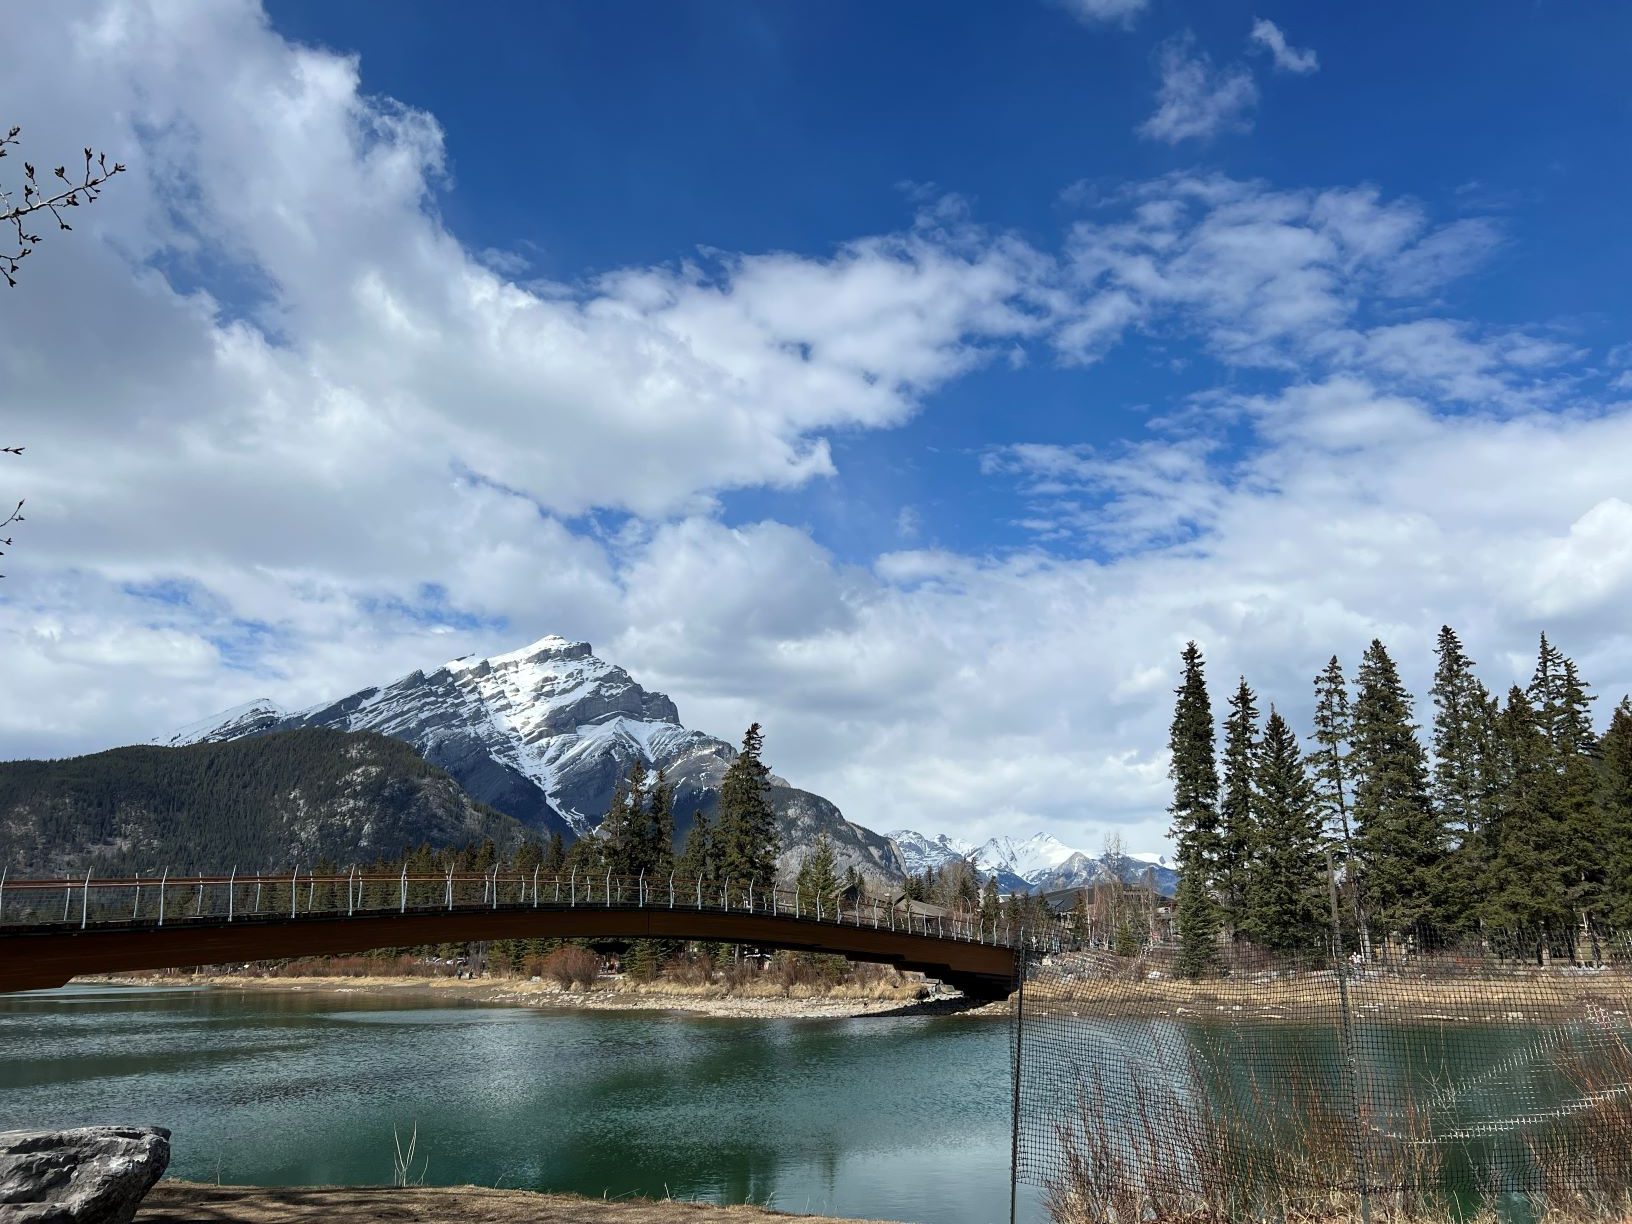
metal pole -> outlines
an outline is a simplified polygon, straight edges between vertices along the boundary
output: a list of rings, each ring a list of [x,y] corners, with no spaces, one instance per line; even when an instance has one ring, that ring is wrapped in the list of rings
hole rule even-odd
[[[570,894],[569,906],[575,906],[576,902],[576,869],[574,868],[571,873],[570,886],[571,891]]]
[[[262,884],[260,871],[257,871],[256,876],[255,911],[258,915],[260,908]]]
[[[447,870],[445,885],[445,898],[447,910],[451,911],[453,907],[453,896],[452,869],[450,866]]]
[[[136,881],[132,920],[135,921],[139,919],[140,898],[140,873],[138,869],[135,874]],[[0,894],[3,894],[3,871],[0,871]]]
[[[533,907],[537,909],[539,902],[538,887],[539,865],[535,864],[535,868],[533,876]]]
[[[645,899],[644,880],[644,869],[641,869],[638,881],[637,906],[643,908]]]
[[[611,907],[611,870],[607,871],[605,884],[606,892],[605,907]]]
[[[4,887],[6,876],[9,871],[9,865],[4,867],[0,867],[0,915],[3,915],[3,905]]]
[[[162,927],[164,922],[165,906],[165,897],[168,871],[166,866],[161,879],[160,901],[158,921],[158,925]]]
[[[674,883],[675,879],[673,871],[669,877],[669,908],[673,910],[675,903],[675,890]]]
[[[88,923],[88,897],[91,869],[87,869],[84,882],[82,894],[82,917],[81,930],[85,929]]]
[[[498,879],[499,869],[496,864],[493,870],[492,887],[492,897],[491,908],[496,910],[498,899]]]
[[[753,895],[754,885],[754,881],[750,879],[748,898],[748,908],[749,912],[753,912],[754,908],[754,900]]]
[[[228,909],[227,919],[230,923],[232,921],[234,912],[234,900],[236,869],[235,864],[229,878]]]
[[[348,875],[348,917],[353,916],[355,907],[355,866]]]
[[[1012,1084],[1011,1145],[1011,1183],[1010,1224],[1016,1224],[1017,1218],[1018,1162],[1019,1148],[1022,1058],[1023,1054],[1024,988],[1027,975],[1027,963],[1024,951],[1016,957],[1017,985],[1013,1053]]]
[[[406,864],[402,869],[399,886],[399,913],[405,913],[406,905]]]
[[[1360,1084],[1352,1022],[1347,967],[1342,956],[1338,893],[1332,853],[1328,848],[1326,855],[1329,889],[1333,966],[1339,985],[1340,1021],[1345,1060],[1348,1069],[1354,1141],[1354,1157],[1358,1197],[1360,1201],[1362,1224],[1370,1224],[1369,1195],[1369,1180],[1360,1112]]]
[[[202,916],[203,882],[201,875],[197,885],[197,893],[195,907],[195,916]]]
[[[315,907],[315,874],[309,873],[308,908],[308,913],[314,912]]]

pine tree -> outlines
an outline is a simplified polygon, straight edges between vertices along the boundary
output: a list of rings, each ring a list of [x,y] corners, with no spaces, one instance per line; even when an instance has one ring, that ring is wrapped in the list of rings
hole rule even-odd
[[[839,885],[835,867],[835,856],[831,842],[825,831],[819,834],[814,844],[801,861],[795,884],[801,909],[808,914],[818,913],[818,903],[824,915],[831,916],[834,911]]]
[[[1070,917],[1070,932],[1080,945],[1087,945],[1091,930],[1091,919],[1086,889],[1077,889]]]
[[[1333,655],[1323,671],[1314,680],[1316,699],[1313,738],[1318,746],[1310,754],[1316,797],[1326,823],[1329,838],[1338,842],[1342,859],[1346,861],[1352,854],[1348,799],[1352,783],[1348,763],[1352,719],[1346,682],[1337,656]]]
[[[719,870],[732,887],[746,890],[751,882],[761,890],[774,885],[779,849],[779,834],[769,795],[769,769],[761,759],[763,736],[757,722],[746,731],[742,746],[722,779],[719,808],[714,833]]]
[[[649,877],[665,876],[675,869],[673,804],[675,787],[668,782],[664,771],[660,768],[652,782],[644,814],[641,842],[641,865]]]
[[[565,843],[560,833],[557,831],[552,833],[546,845],[541,863],[541,867],[544,872],[554,874],[563,870],[566,864],[567,854]]]
[[[1232,937],[1239,935],[1246,909],[1247,882],[1257,841],[1254,807],[1254,775],[1258,748],[1256,695],[1242,676],[1236,692],[1229,700],[1230,712],[1225,721],[1224,772],[1223,791],[1219,806],[1219,836],[1216,884],[1224,921]]]
[[[1447,876],[1446,916],[1453,925],[1462,926],[1471,917],[1488,871],[1490,852],[1487,825],[1491,822],[1497,789],[1494,765],[1496,708],[1487,690],[1473,672],[1473,662],[1466,654],[1454,630],[1443,625],[1436,645],[1437,665],[1431,693],[1434,703],[1432,796],[1441,826],[1446,831],[1451,853]]]
[[[1500,932],[1520,934],[1537,940],[1569,925],[1571,912],[1562,777],[1555,768],[1546,719],[1532,705],[1526,694],[1514,686],[1510,691],[1500,726],[1507,763],[1507,779],[1496,824],[1496,839],[1482,909],[1485,920]]]
[[[704,812],[699,809],[695,814],[681,854],[675,865],[676,876],[685,881],[688,887],[699,881],[709,886],[719,880],[718,858],[715,847],[713,830]]]
[[[1255,765],[1255,786],[1260,836],[1259,851],[1248,874],[1248,931],[1255,941],[1273,949],[1286,951],[1318,948],[1328,933],[1321,813],[1292,728],[1272,706]]]
[[[994,924],[1001,918],[1002,908],[995,877],[989,876],[984,883],[981,894],[980,917],[981,924]],[[1629,856],[1629,869],[1632,869],[1632,856]]]
[[[1176,970],[1183,976],[1195,978],[1214,969],[1218,962],[1219,912],[1211,890],[1217,855],[1219,786],[1214,749],[1214,728],[1204,674],[1204,661],[1199,648],[1192,640],[1183,650],[1184,676],[1179,688],[1170,735],[1170,776],[1174,785],[1174,797],[1169,809],[1172,819],[1171,834],[1176,841],[1179,878],[1176,903],[1181,938]]]
[[[1438,923],[1448,890],[1445,836],[1429,797],[1427,760],[1412,719],[1412,700],[1382,642],[1374,639],[1365,653],[1357,675],[1357,695],[1353,710],[1354,842],[1360,865],[1360,884],[1370,925],[1386,932],[1408,933],[1416,927]]]
[[[1610,929],[1618,933],[1632,932],[1632,699],[1623,698],[1615,710],[1601,742],[1602,767],[1599,796],[1606,889],[1605,919]]]

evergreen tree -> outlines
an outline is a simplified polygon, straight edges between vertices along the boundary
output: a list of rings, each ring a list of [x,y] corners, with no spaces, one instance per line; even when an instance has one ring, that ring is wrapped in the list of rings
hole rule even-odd
[[[1338,843],[1341,857],[1346,861],[1352,854],[1349,799],[1351,780],[1348,764],[1352,719],[1346,682],[1337,656],[1333,655],[1314,683],[1316,696],[1313,738],[1318,746],[1310,754],[1316,798],[1326,824],[1329,838]]]
[[[1273,949],[1286,951],[1319,948],[1328,931],[1321,813],[1292,728],[1272,705],[1255,768],[1255,787],[1260,836],[1259,851],[1248,874],[1248,932],[1255,941]]]
[[[1353,710],[1354,842],[1360,865],[1360,883],[1370,925],[1386,932],[1406,933],[1419,926],[1437,923],[1447,891],[1445,835],[1430,801],[1427,761],[1412,718],[1412,700],[1382,642],[1374,639],[1363,657],[1357,676],[1357,695]]]
[[[1080,945],[1086,945],[1089,939],[1092,925],[1086,889],[1077,889],[1070,917],[1069,929],[1072,935]]]
[[[1507,782],[1500,805],[1493,856],[1482,909],[1486,921],[1499,930],[1540,937],[1570,924],[1569,869],[1561,774],[1555,769],[1546,721],[1516,685],[1510,691],[1500,727],[1507,761]]]
[[[675,865],[676,875],[690,886],[694,881],[701,881],[706,885],[716,883],[719,878],[718,858],[714,842],[713,830],[704,812],[699,809],[695,814],[681,854]]]
[[[984,883],[981,894],[980,917],[982,924],[992,924],[1000,920],[1002,909],[995,877],[989,876]],[[1632,854],[1629,854],[1629,870],[1632,870]],[[1629,816],[1629,827],[1632,827],[1632,816]]]
[[[1219,806],[1219,836],[1216,884],[1224,921],[1232,937],[1239,934],[1246,911],[1247,883],[1257,842],[1254,807],[1254,774],[1258,750],[1256,697],[1243,676],[1234,695],[1229,700],[1230,712],[1225,721],[1224,772],[1223,791]]]
[[[543,871],[552,874],[558,873],[565,868],[567,857],[566,847],[559,831],[552,833],[544,851],[541,866]]]
[[[1611,930],[1621,933],[1632,933],[1632,699],[1623,698],[1615,710],[1601,742],[1602,768],[1599,799],[1606,884],[1605,918]]]
[[[1211,892],[1217,855],[1219,786],[1214,749],[1214,728],[1204,674],[1204,661],[1199,648],[1192,640],[1183,650],[1184,675],[1179,689],[1170,734],[1170,776],[1174,785],[1174,797],[1169,809],[1172,820],[1171,833],[1177,844],[1177,864],[1180,875],[1176,903],[1181,942],[1176,969],[1183,977],[1198,977],[1216,967],[1218,960],[1217,938],[1220,922],[1217,904]]]
[[[746,731],[742,746],[723,777],[714,833],[719,872],[734,886],[746,889],[751,882],[761,890],[774,884],[779,850],[779,834],[769,795],[769,769],[761,759],[763,736],[757,722]]]
[[[673,804],[675,787],[668,782],[664,771],[660,767],[652,783],[645,808],[641,839],[641,865],[649,877],[665,876],[675,869]]]
[[[1454,630],[1443,625],[1436,645],[1437,665],[1431,693],[1434,703],[1432,796],[1441,826],[1452,846],[1447,876],[1446,917],[1454,925],[1464,925],[1474,909],[1488,871],[1490,848],[1486,827],[1491,821],[1497,789],[1493,761],[1496,746],[1494,702],[1473,671],[1473,662],[1466,654]]]
[[[835,856],[831,842],[825,831],[819,834],[814,844],[801,861],[795,884],[801,909],[808,914],[816,914],[819,903],[824,916],[833,915],[840,886],[835,867]]]

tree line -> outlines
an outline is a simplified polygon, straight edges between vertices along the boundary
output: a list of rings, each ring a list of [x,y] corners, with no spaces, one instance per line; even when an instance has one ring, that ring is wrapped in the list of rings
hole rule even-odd
[[[1340,880],[1338,920],[1342,935],[1368,952],[1373,940],[1412,939],[1421,947],[1476,935],[1495,945],[1573,951],[1580,937],[1597,938],[1632,926],[1632,701],[1622,698],[1601,737],[1591,721],[1592,695],[1576,664],[1542,634],[1531,681],[1498,697],[1484,685],[1455,631],[1445,626],[1438,635],[1427,744],[1396,665],[1380,639],[1369,644],[1350,684],[1336,655],[1314,680],[1315,705],[1309,749],[1272,703],[1262,719],[1258,695],[1243,676],[1228,698],[1220,752],[1201,649],[1187,643],[1169,737],[1172,829],[1178,860],[1179,972],[1193,977],[1218,967],[1223,944],[1245,940],[1277,951],[1316,949],[1331,941],[1331,885]]]

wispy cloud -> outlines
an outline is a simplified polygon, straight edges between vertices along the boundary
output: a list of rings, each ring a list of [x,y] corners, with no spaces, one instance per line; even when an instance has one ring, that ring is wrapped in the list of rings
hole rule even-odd
[[[1055,2],[1088,24],[1118,24],[1128,27],[1148,6],[1149,0],[1055,0]]]
[[[1258,101],[1258,90],[1250,72],[1240,64],[1216,68],[1207,53],[1196,48],[1193,36],[1187,33],[1167,41],[1161,48],[1158,59],[1160,78],[1156,111],[1138,127],[1139,135],[1173,144],[1186,140],[1209,140],[1221,133],[1250,131],[1253,125],[1252,113]]]
[[[1249,36],[1250,40],[1270,51],[1277,69],[1301,75],[1315,73],[1319,68],[1318,57],[1313,49],[1293,47],[1287,40],[1282,30],[1272,21],[1258,17],[1255,21]]]

